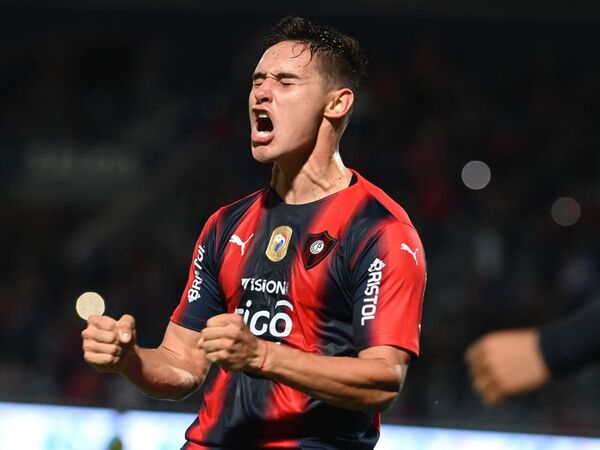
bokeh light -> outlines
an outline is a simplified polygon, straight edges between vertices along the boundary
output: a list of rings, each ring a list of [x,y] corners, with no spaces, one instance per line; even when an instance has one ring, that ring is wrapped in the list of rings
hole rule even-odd
[[[462,170],[462,180],[466,187],[473,190],[480,190],[486,187],[489,183],[491,179],[491,169],[487,164],[481,161],[475,160],[467,163]]]
[[[566,227],[571,226],[578,222],[581,216],[581,208],[579,202],[573,198],[569,197],[561,197],[554,202],[551,209],[551,214],[553,219],[558,225]]]

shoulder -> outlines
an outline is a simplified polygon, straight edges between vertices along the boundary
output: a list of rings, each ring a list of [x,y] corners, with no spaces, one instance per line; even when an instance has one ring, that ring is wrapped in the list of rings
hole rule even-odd
[[[264,197],[268,190],[266,187],[234,202],[221,207],[212,214],[205,223],[200,236],[199,240],[204,241],[212,248],[214,254],[219,254],[224,247],[233,231],[246,214],[252,213],[254,207],[262,207]]]
[[[359,235],[367,238],[384,231],[403,234],[414,235],[418,234],[410,218],[405,209],[380,188],[366,179],[356,172],[354,172],[357,178],[356,189],[356,195],[363,197],[360,208],[355,211],[349,230],[351,234]]]
[[[353,172],[357,175],[359,185],[367,199],[367,204],[369,204],[373,210],[380,210],[382,215],[388,216],[389,221],[407,225],[414,228],[412,223],[405,209],[380,188],[360,175],[356,172]]]
[[[382,249],[396,248],[405,250],[419,248],[422,255],[423,253],[422,244],[418,233],[404,208],[400,205],[381,189],[355,172],[357,176],[358,194],[364,197],[363,204],[354,216],[348,230],[346,243],[350,250],[348,254],[352,255],[350,267],[354,267],[360,255],[375,248],[388,252]]]

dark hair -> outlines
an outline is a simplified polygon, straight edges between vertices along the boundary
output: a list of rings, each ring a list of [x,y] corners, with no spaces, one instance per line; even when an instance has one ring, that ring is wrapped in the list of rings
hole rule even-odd
[[[298,41],[305,44],[311,53],[311,56],[318,55],[322,73],[331,81],[341,84],[357,92],[361,82],[366,72],[367,59],[356,40],[331,27],[312,22],[304,18],[289,16],[281,19],[278,23],[264,38],[265,49],[284,41]]]

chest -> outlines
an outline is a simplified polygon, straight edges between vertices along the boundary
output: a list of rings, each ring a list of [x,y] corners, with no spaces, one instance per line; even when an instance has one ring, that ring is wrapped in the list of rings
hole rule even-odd
[[[295,214],[284,211],[272,211],[257,217],[250,216],[242,218],[222,239],[223,245],[219,283],[228,312],[241,314],[254,335],[289,340],[301,329],[303,334],[308,334],[321,323],[333,320],[350,321],[349,277],[346,269],[342,235],[344,231],[343,221],[326,221],[317,217],[308,209]]]

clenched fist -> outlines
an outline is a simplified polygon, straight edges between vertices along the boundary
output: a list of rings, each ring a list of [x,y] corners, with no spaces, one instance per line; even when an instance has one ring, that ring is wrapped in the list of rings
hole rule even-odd
[[[539,335],[536,329],[524,329],[522,330],[508,330],[493,332],[482,337],[468,348],[465,354],[465,359],[470,369],[473,387],[479,394],[485,403],[493,405],[498,403],[507,398],[537,389],[549,381],[551,374],[545,363],[539,345]]]
[[[123,369],[124,362],[135,344],[135,319],[130,315],[123,315],[118,321],[108,316],[90,316],[88,319],[88,325],[81,333],[83,341],[82,346],[85,361],[97,370],[103,372],[119,372]]]
[[[268,364],[267,351],[267,343],[253,335],[243,321],[242,317],[237,314],[221,314],[208,320],[206,326],[203,330],[199,345],[205,352],[207,360],[227,370],[256,372]]]

